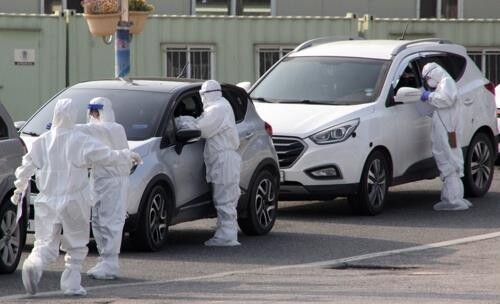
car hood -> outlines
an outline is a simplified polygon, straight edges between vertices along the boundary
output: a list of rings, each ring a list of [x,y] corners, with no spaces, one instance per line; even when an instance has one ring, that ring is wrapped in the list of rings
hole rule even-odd
[[[282,136],[291,136],[304,138],[316,133],[327,128],[354,118],[360,117],[360,111],[373,109],[373,104],[347,105],[326,105],[304,104],[276,103],[254,102],[254,104],[260,117],[272,126],[273,131],[273,135]]]

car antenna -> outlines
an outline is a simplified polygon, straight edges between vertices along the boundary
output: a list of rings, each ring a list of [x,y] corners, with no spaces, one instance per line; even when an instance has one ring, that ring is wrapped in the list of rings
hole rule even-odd
[[[409,23],[408,21],[405,26],[405,27],[404,31],[399,39],[400,40],[404,40],[408,27]]]

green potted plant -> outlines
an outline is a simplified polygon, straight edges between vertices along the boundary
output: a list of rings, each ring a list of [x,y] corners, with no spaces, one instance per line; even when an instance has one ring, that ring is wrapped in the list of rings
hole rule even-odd
[[[116,32],[117,26],[121,16],[119,0],[84,0],[80,3],[84,9],[84,13],[83,15],[87,22],[90,31],[93,36],[107,36],[112,35]]]
[[[132,26],[130,28],[130,34],[138,34],[143,31],[146,20],[150,13],[154,10],[154,6],[148,3],[144,0],[128,0],[129,10],[129,20],[132,22]]]

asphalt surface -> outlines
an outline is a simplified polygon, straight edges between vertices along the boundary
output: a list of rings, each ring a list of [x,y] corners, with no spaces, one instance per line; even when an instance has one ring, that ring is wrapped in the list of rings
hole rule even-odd
[[[167,246],[158,253],[146,253],[137,251],[132,244],[125,242],[121,258],[122,278],[115,281],[95,281],[84,276],[82,284],[87,288],[89,295],[83,298],[63,297],[59,291],[59,278],[64,264],[63,255],[45,271],[39,287],[40,293],[34,297],[26,297],[21,282],[20,266],[14,274],[0,276],[0,303],[271,303],[500,303],[500,171],[497,167],[490,192],[482,198],[471,199],[474,207],[468,211],[438,212],[432,210],[432,205],[439,200],[441,182],[437,179],[391,188],[386,209],[378,217],[353,216],[344,198],[330,202],[282,202],[275,227],[269,235],[262,237],[239,236],[242,246],[230,248],[203,247],[203,242],[212,236],[215,220],[202,220],[171,227]],[[91,242],[89,255],[84,265],[84,272],[96,263],[97,255],[95,245]],[[32,248],[31,237],[23,255],[23,260]]]

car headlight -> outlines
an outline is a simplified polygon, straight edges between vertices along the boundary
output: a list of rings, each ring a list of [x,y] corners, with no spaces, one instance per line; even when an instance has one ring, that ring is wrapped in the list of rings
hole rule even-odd
[[[360,122],[359,118],[340,124],[325,130],[319,132],[315,134],[310,137],[316,144],[327,144],[336,143],[344,141],[351,136],[359,124]]]

